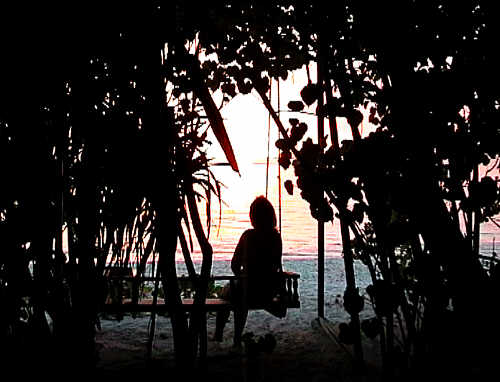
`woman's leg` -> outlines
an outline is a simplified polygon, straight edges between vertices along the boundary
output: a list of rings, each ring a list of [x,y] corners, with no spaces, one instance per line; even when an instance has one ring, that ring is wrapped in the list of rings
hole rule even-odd
[[[214,339],[215,341],[222,342],[223,340],[223,333],[225,326],[229,319],[230,311],[221,310],[216,313],[216,325]],[[231,287],[228,282],[223,288],[221,292],[221,298],[225,300],[231,300],[231,294],[232,296]]]
[[[236,346],[240,346],[242,337],[243,331],[245,327],[248,314],[248,309],[239,307],[237,307],[234,311],[234,345]]]
[[[230,310],[221,310],[216,313],[216,325],[214,339],[215,341],[222,342],[223,340],[223,333],[225,325],[228,320],[230,314]]]

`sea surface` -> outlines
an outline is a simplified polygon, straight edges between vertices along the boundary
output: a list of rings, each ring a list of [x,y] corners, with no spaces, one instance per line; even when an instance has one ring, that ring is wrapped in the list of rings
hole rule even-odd
[[[251,228],[248,211],[251,203],[256,196],[266,195],[266,161],[258,162],[241,169],[241,176],[237,175],[227,167],[215,168],[214,172],[216,177],[223,180],[222,195],[223,202],[220,206],[216,198],[211,200],[211,223],[209,239],[214,251],[214,260],[230,260],[240,236],[246,229]],[[283,254],[285,259],[317,258],[318,246],[318,222],[311,217],[308,203],[301,198],[298,188],[294,190],[293,194],[289,195],[283,187],[281,191],[281,207],[279,198],[278,177],[280,175],[282,183],[289,178],[295,185],[295,178],[292,167],[278,175],[278,166],[270,163],[267,183],[268,189],[267,196],[274,206],[278,218],[281,222],[280,227],[283,243]],[[342,249],[338,218],[333,221],[325,224],[324,244],[326,257],[342,257]],[[480,253],[484,255],[491,255],[493,250],[499,253],[500,241],[500,229],[490,222],[481,225]],[[195,261],[201,259],[201,253],[193,234],[193,249],[192,256]],[[203,221],[207,222],[204,203],[199,203]],[[179,247],[177,257],[181,261],[182,255]]]

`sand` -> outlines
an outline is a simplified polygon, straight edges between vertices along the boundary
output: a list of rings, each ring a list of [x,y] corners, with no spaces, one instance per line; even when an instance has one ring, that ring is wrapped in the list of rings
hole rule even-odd
[[[301,274],[299,289],[301,305],[300,309],[289,309],[285,318],[279,319],[264,311],[250,311],[245,331],[260,337],[270,332],[278,342],[273,352],[259,357],[257,361],[248,360],[243,351],[236,351],[232,346],[233,325],[232,314],[225,330],[223,342],[209,341],[206,368],[203,373],[204,379],[222,381],[244,380],[287,381],[365,380],[367,372],[361,373],[354,367],[351,346],[344,347],[318,327],[316,261],[312,257],[294,260],[284,259],[284,269]],[[171,327],[169,318],[161,316],[157,318],[157,324],[151,359],[147,355],[147,346],[149,315],[133,318],[126,315],[121,321],[101,319],[101,329],[97,334],[100,360],[96,371],[103,376],[117,376],[135,378],[151,376],[155,373],[166,373],[173,368],[173,343]],[[342,297],[345,286],[343,267],[343,260],[338,258],[327,258],[325,264],[325,319],[334,327],[341,322],[347,322],[349,318],[342,305]],[[377,341],[363,338],[365,356],[374,369],[368,372],[371,380],[375,380],[376,367],[380,364]],[[364,289],[370,282],[368,274],[362,264],[356,263],[356,269],[358,284],[361,294],[365,293]],[[228,261],[215,261],[212,274],[230,274]],[[208,317],[208,338],[213,336],[216,316],[211,313]],[[360,315],[361,319],[373,317],[373,312],[368,303]],[[254,375],[247,375],[250,370]],[[178,271],[182,273],[182,265]]]

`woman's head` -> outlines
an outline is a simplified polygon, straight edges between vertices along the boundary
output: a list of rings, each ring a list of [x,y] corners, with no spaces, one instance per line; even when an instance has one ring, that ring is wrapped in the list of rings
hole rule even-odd
[[[250,218],[252,226],[256,229],[275,229],[277,222],[276,216],[274,208],[267,198],[263,196],[258,196],[252,203],[250,207]]]

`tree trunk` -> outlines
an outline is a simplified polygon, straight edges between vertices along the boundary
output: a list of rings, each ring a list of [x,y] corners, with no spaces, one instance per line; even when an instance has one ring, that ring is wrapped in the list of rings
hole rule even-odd
[[[159,257],[158,264],[169,314],[172,326],[176,364],[179,369],[183,371],[192,369],[193,364],[193,355],[191,347],[188,345],[191,343],[186,314],[182,311],[182,303],[177,278],[175,258],[177,243],[176,208],[176,203],[172,203],[173,198],[168,198],[170,202],[163,204],[158,214],[157,229],[159,230],[157,251],[159,251]]]
[[[213,250],[205,235],[199,214],[196,202],[192,183],[190,178],[185,178],[186,194],[192,225],[201,248],[202,254],[202,263],[200,277],[196,284],[196,292],[194,300],[194,308],[192,317],[192,321],[190,329],[195,339],[193,344],[196,348],[198,338],[199,338],[200,354],[200,360],[202,364],[205,362],[207,347],[206,318],[206,314],[201,306],[204,305],[208,289],[208,282],[211,275]]]
[[[154,116],[155,110],[161,118],[152,121],[155,125],[154,129],[166,129],[164,134],[159,133],[158,141],[153,144],[159,145],[153,149],[158,157],[154,157],[158,162],[166,164],[166,174],[163,180],[153,184],[153,198],[152,202],[157,212],[156,229],[157,249],[159,253],[158,264],[173,331],[174,347],[176,366],[184,372],[193,368],[194,355],[190,346],[191,341],[186,313],[182,310],[182,302],[177,277],[175,258],[176,254],[178,233],[178,212],[179,198],[177,188],[178,176],[175,172],[176,161],[175,156],[175,149],[176,139],[173,115],[162,104],[164,91],[160,87],[159,98],[154,98],[157,102],[152,114]],[[160,147],[165,144],[168,148]],[[166,152],[166,156],[159,154]]]

